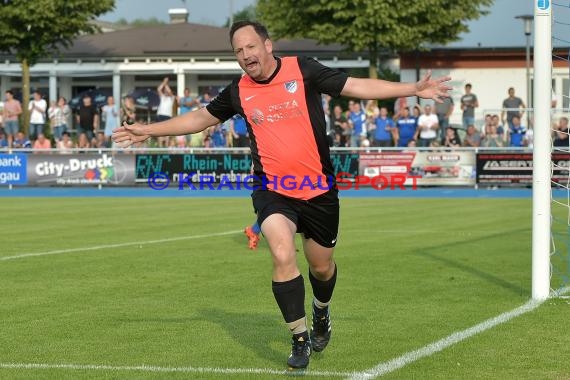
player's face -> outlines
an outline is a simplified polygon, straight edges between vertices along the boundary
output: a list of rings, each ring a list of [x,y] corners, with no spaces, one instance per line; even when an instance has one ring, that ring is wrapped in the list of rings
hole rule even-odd
[[[274,61],[272,53],[272,45],[270,40],[263,41],[252,26],[247,26],[237,30],[233,37],[232,43],[234,52],[241,68],[252,78],[256,80],[264,80],[269,78],[273,72],[274,68],[272,64]]]

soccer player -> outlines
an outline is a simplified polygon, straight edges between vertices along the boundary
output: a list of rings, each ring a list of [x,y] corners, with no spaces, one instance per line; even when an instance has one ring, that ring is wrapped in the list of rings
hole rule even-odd
[[[254,250],[257,248],[257,245],[260,239],[261,228],[256,220],[251,226],[247,226],[244,230],[245,235],[248,237],[248,245],[249,249]]]
[[[324,350],[331,337],[330,304],[337,277],[337,267],[332,256],[337,240],[339,217],[339,200],[327,140],[325,120],[320,93],[364,99],[393,98],[415,96],[441,101],[451,88],[446,84],[450,77],[432,79],[430,73],[416,83],[399,83],[380,80],[349,77],[346,73],[329,68],[310,58],[302,57],[276,57],[266,28],[257,22],[239,21],[230,27],[230,42],[237,60],[245,75],[235,80],[204,108],[159,123],[147,125],[123,125],[114,132],[114,141],[125,147],[143,141],[152,136],[179,135],[199,132],[239,114],[246,120],[256,180],[252,198],[258,221],[270,249],[273,262],[272,288],[277,304],[292,335],[292,350],[287,362],[291,368],[306,368],[311,352]],[[304,254],[309,265],[309,278],[313,293],[312,328],[307,330],[304,304],[305,292],[304,281],[296,263],[295,233],[302,233]],[[323,177],[328,186],[316,186]]]

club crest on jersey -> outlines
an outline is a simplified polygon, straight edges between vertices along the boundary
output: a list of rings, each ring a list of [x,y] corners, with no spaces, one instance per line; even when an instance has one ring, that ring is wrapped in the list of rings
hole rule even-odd
[[[298,87],[296,79],[288,82],[287,81],[284,85],[286,90],[290,93],[294,93],[297,91]]]
[[[254,124],[259,125],[261,125],[264,121],[265,118],[263,112],[258,109],[254,109],[250,117]]]

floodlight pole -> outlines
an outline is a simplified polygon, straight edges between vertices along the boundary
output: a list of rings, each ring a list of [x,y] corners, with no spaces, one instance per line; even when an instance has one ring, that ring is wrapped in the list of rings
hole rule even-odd
[[[534,60],[534,129],[533,170],[532,253],[532,298],[536,300],[545,300],[550,294],[550,260],[551,226],[551,115],[552,70],[551,9],[551,2],[535,1],[534,17],[535,21]]]

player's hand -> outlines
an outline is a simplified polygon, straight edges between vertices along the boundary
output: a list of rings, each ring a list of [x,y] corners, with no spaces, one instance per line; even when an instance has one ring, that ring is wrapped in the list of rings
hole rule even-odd
[[[146,126],[136,123],[132,124],[128,124],[125,122],[122,126],[114,130],[112,136],[113,141],[123,148],[127,148],[136,143],[142,142],[146,140],[150,137],[146,132]]]
[[[448,92],[453,88],[449,86],[445,83],[451,80],[451,77],[447,76],[434,79],[431,78],[431,70],[429,70],[425,76],[421,80],[416,83],[416,96],[426,99],[433,99],[435,102],[442,103],[442,99],[450,96]]]

